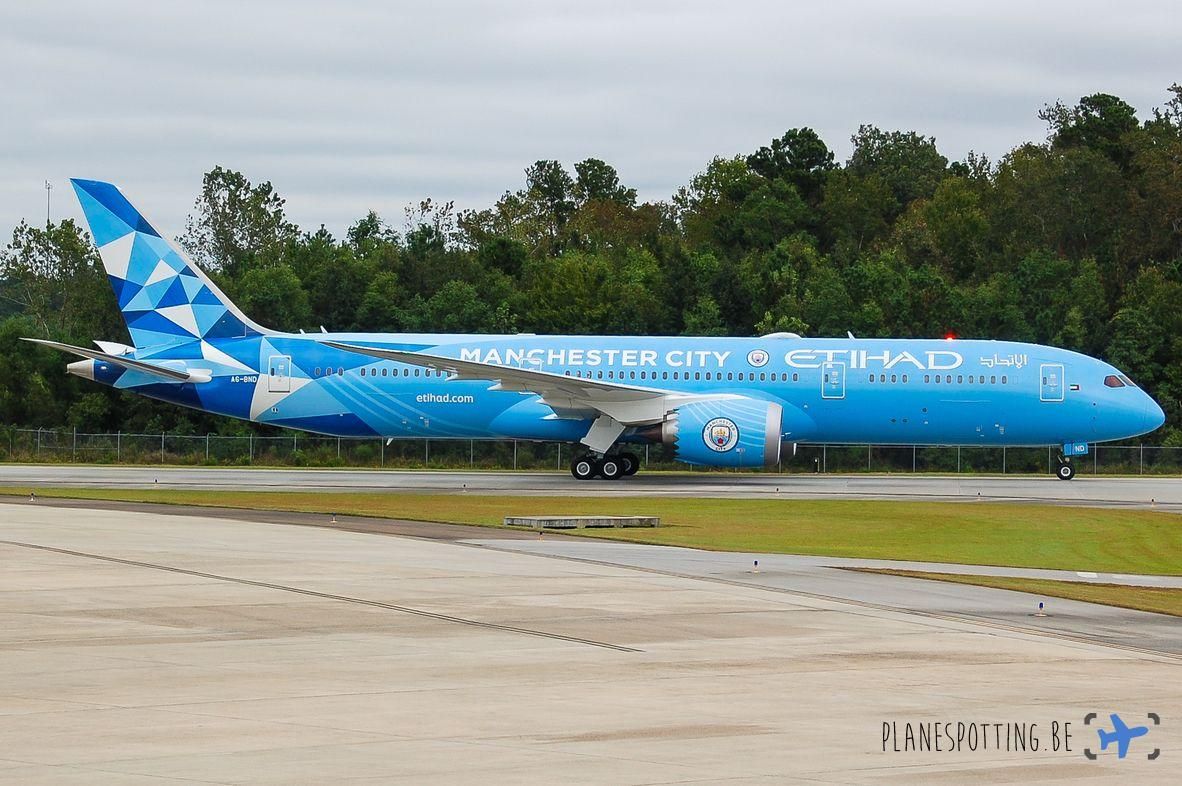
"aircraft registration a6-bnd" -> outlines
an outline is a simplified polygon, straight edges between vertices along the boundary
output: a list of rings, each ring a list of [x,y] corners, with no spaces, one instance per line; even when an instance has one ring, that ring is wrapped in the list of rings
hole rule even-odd
[[[1057,477],[1073,478],[1072,457],[1087,454],[1091,443],[1127,438],[1153,431],[1165,422],[1161,408],[1126,376],[1108,363],[1073,352],[1034,344],[969,340],[807,339],[789,333],[747,338],[301,333],[279,333],[252,322],[191,262],[184,258],[110,183],[72,180],[126,323],[132,344],[96,341],[97,350],[29,339],[84,357],[67,368],[75,375],[188,407],[258,422],[332,435],[396,438],[503,438],[569,442],[581,446],[570,466],[574,477],[615,479],[635,473],[639,461],[628,445],[662,442],[686,463],[727,467],[775,466],[785,443],[837,443],[1054,446],[1060,450]]]

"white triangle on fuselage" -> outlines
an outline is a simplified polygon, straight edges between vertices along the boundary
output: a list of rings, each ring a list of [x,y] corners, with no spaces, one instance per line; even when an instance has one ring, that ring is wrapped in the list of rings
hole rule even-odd
[[[202,356],[204,359],[249,373],[255,373],[255,370],[205,341],[200,343]]]

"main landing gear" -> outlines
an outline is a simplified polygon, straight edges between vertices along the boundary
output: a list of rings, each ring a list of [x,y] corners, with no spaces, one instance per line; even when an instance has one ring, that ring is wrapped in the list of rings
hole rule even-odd
[[[598,458],[592,454],[586,454],[574,457],[570,466],[572,476],[578,480],[588,480],[598,476],[606,480],[614,480],[636,474],[640,465],[638,456],[630,452],[622,452],[613,454],[608,454]]]
[[[1074,478],[1076,473],[1075,467],[1071,462],[1070,457],[1059,456],[1055,474],[1058,479],[1063,480],[1070,480]]]

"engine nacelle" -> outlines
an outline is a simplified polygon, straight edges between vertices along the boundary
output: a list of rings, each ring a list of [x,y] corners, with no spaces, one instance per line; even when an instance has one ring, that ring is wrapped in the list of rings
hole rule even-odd
[[[682,406],[672,412],[660,427],[660,441],[672,447],[678,460],[691,464],[754,467],[775,465],[780,459],[783,410],[779,404],[760,400],[737,397],[733,399],[696,402]]]

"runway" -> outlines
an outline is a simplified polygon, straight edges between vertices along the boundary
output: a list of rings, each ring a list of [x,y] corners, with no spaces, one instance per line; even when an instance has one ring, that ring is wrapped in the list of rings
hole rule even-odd
[[[758,575],[737,555],[490,532],[467,527],[388,522],[397,535],[278,523],[291,514],[220,511],[183,517],[144,510],[90,510],[40,503],[0,506],[0,718],[0,782],[375,782],[757,783],[793,780],[821,783],[1027,781],[1172,782],[1182,737],[1169,725],[1145,739],[1162,750],[1159,761],[1146,761],[1141,739],[1123,762],[1109,752],[1093,763],[1082,753],[1097,737],[1082,721],[1086,712],[1163,713],[1182,703],[1178,656],[1149,650],[1151,628],[1120,610],[1062,601],[1050,618],[1031,619],[1023,594],[850,573],[807,559],[762,557]],[[882,743],[884,722],[1038,723],[1040,747],[896,752]],[[1072,749],[1051,748],[1052,723],[1072,723]]]
[[[1080,477],[1065,483],[1049,476],[897,475],[787,475],[707,472],[645,473],[619,481],[576,481],[566,472],[493,472],[125,467],[58,465],[0,465],[0,485],[78,487],[333,491],[502,494],[515,495],[764,498],[909,499],[1023,501],[1062,504],[1150,507],[1182,510],[1182,479],[1166,477]]]

